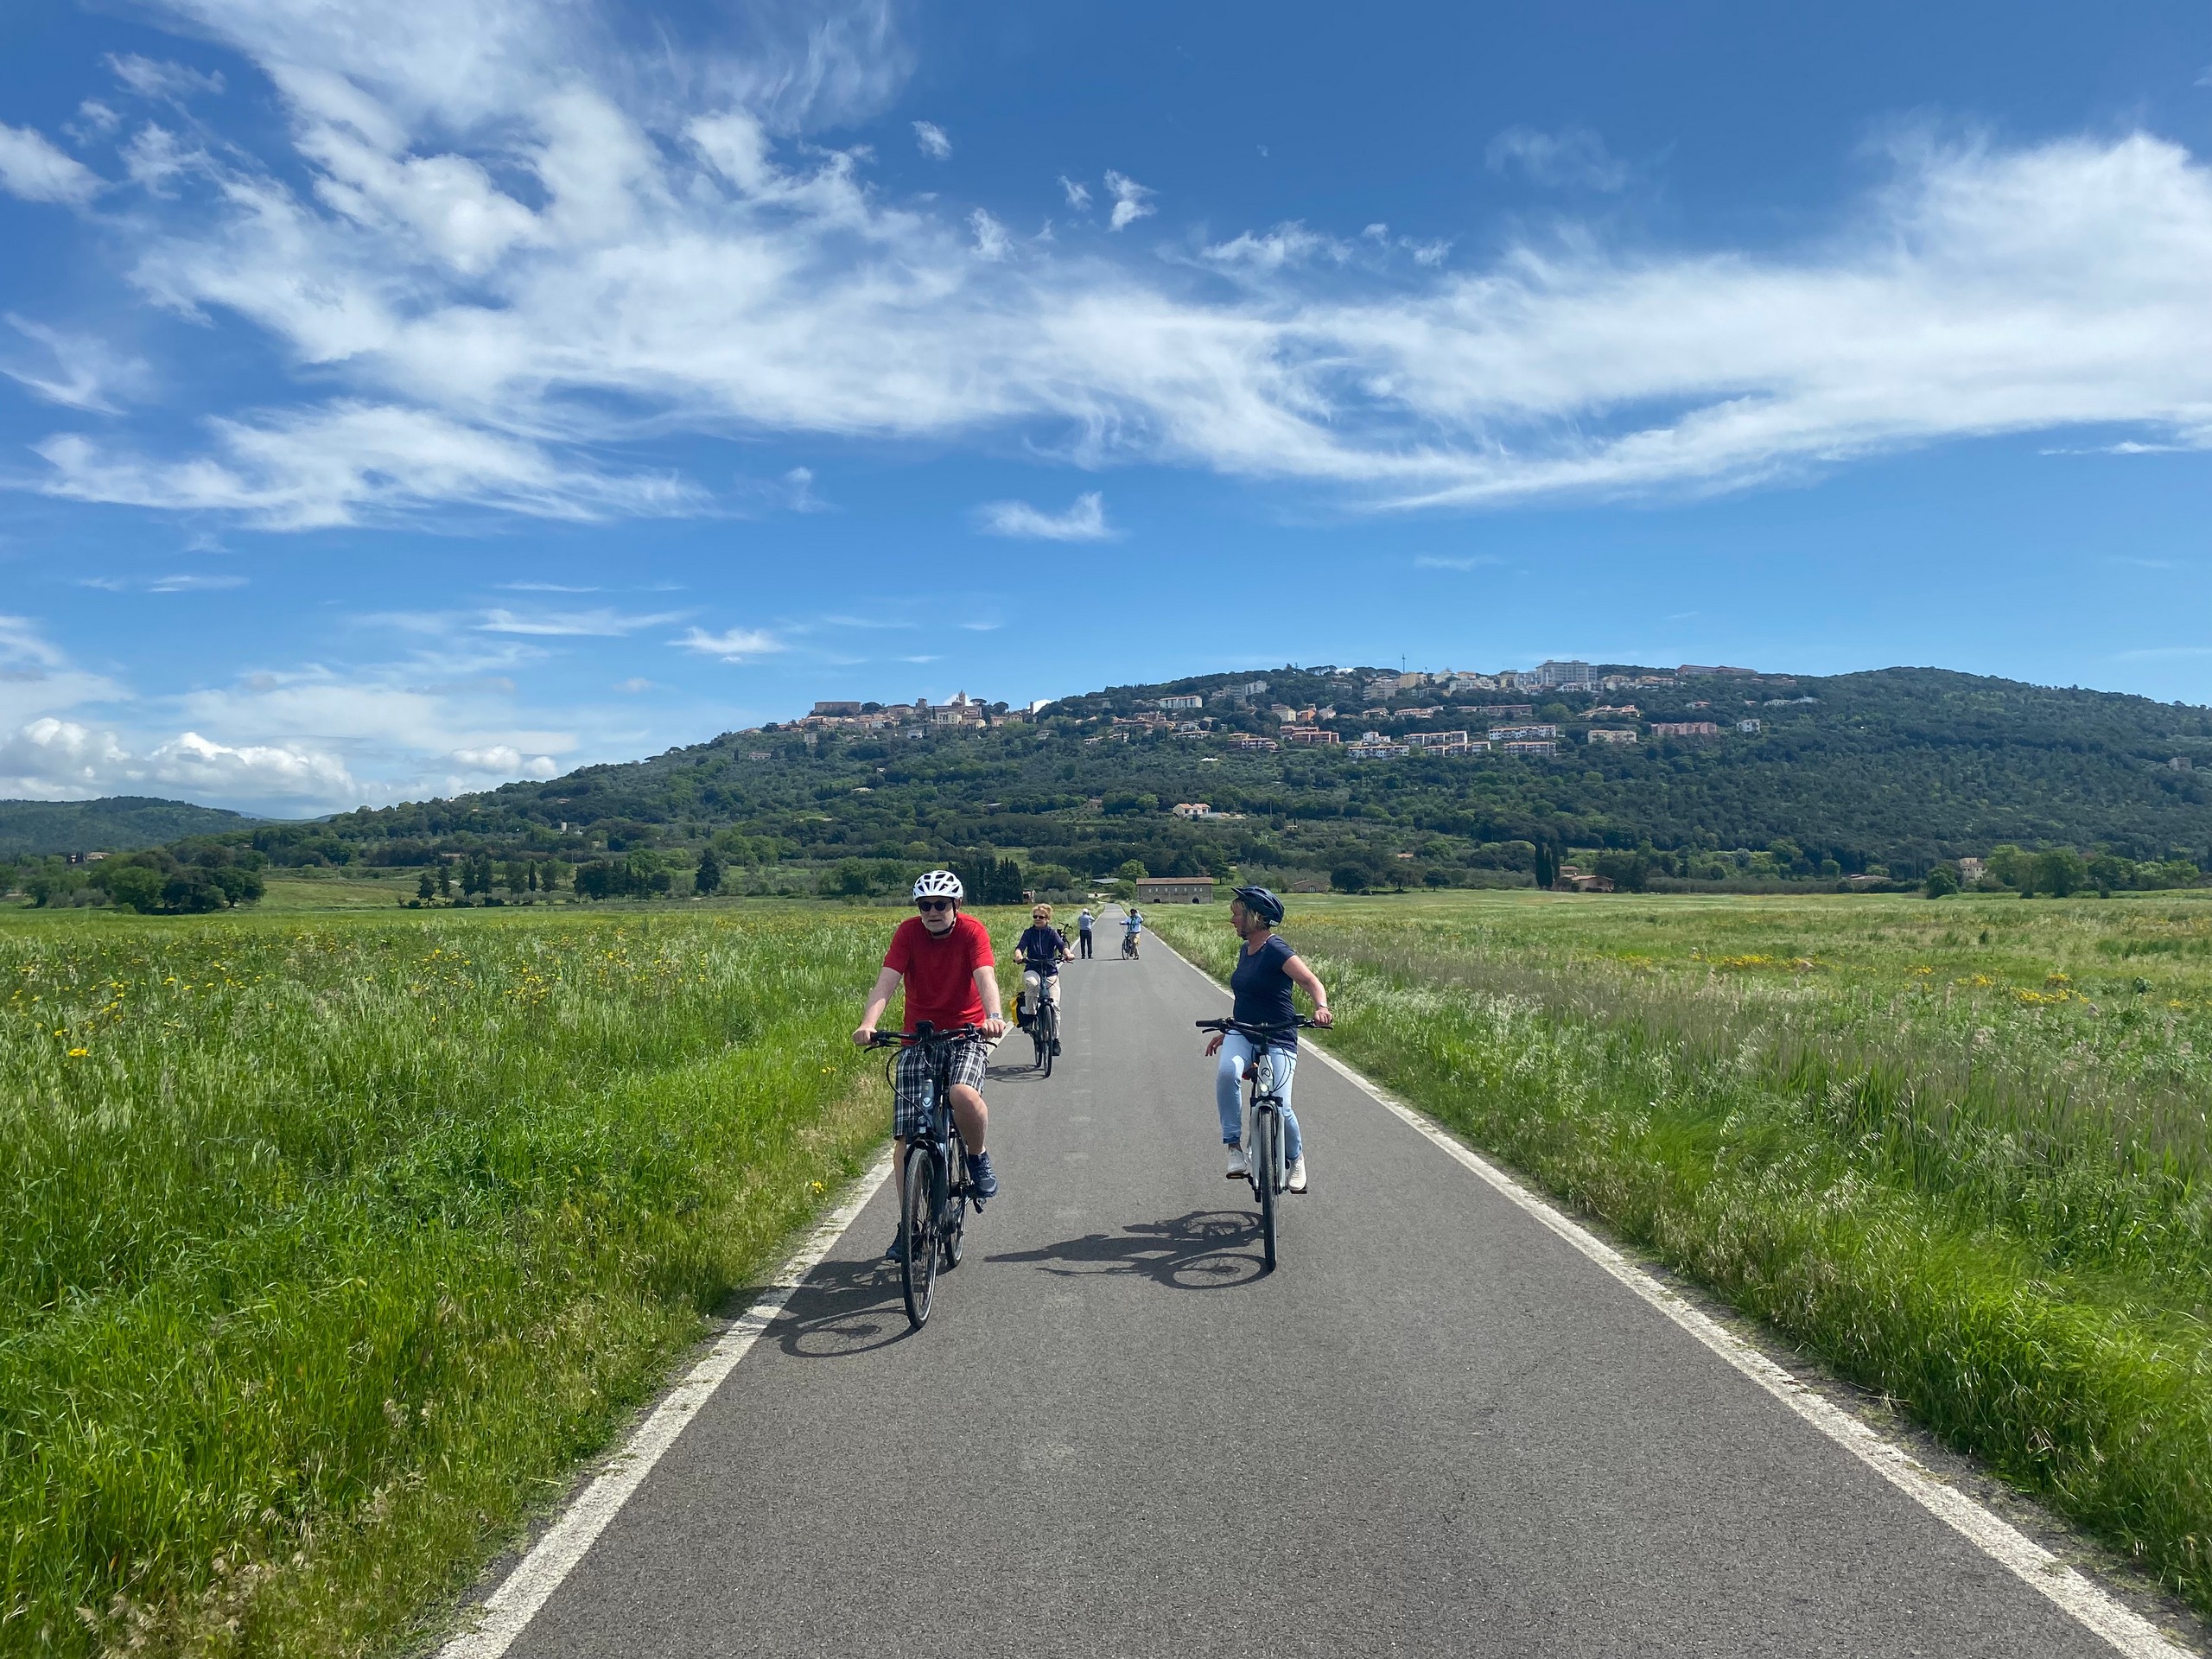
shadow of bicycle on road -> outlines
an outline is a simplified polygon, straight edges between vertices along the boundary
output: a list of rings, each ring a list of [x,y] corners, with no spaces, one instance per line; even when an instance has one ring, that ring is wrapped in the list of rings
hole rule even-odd
[[[846,1358],[884,1347],[914,1335],[905,1310],[899,1267],[880,1260],[830,1260],[820,1263],[792,1296],[772,1329],[781,1351],[793,1357],[809,1359]]]
[[[1093,1233],[1030,1249],[987,1256],[991,1263],[1033,1264],[1054,1275],[1134,1274],[1147,1277],[1167,1287],[1185,1290],[1220,1290],[1249,1283],[1263,1276],[1265,1270],[1258,1243],[1255,1217],[1249,1212],[1198,1211],[1168,1220],[1131,1224],[1118,1233]]]

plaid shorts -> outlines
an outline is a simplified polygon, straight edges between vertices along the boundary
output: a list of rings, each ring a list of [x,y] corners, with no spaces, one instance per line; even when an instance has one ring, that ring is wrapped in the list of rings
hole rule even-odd
[[[902,1047],[894,1069],[894,1135],[910,1139],[930,1132],[931,1114],[924,1101],[931,1069],[930,1052],[918,1045]],[[987,1038],[975,1037],[957,1041],[950,1048],[949,1071],[950,1083],[981,1090],[986,1079],[987,1068],[993,1045]]]

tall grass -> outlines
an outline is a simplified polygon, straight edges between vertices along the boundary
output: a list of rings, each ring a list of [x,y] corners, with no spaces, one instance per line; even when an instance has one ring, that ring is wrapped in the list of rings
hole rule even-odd
[[[79,916],[0,928],[0,1414],[1,1649],[33,1652],[346,1653],[404,1641],[657,1382],[669,1359],[884,1132],[884,1108],[843,1037],[882,950],[880,918],[721,916],[710,918],[469,917],[161,922]]]
[[[2212,1205],[2206,982],[2171,972],[2156,984],[2113,969],[2128,939],[2187,936],[2211,914],[2201,903],[1950,906],[1859,899],[1831,901],[1479,901],[1305,907],[1286,931],[1330,982],[1340,1025],[1331,1045],[1535,1179],[1916,1413],[1933,1428],[2125,1549],[2212,1613]],[[1218,971],[1235,944],[1220,925],[1164,911],[1155,924]]]

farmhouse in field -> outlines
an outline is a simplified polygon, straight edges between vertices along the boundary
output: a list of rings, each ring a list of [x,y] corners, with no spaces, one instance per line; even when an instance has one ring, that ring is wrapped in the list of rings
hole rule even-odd
[[[1147,877],[1136,879],[1135,885],[1138,904],[1198,904],[1212,902],[1215,885],[1210,876],[1192,877]]]

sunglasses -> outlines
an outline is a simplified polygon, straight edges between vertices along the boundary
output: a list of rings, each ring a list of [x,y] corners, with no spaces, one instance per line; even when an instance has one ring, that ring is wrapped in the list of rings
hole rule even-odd
[[[918,910],[924,912],[931,912],[951,910],[955,902],[948,899],[925,899],[916,901]]]

